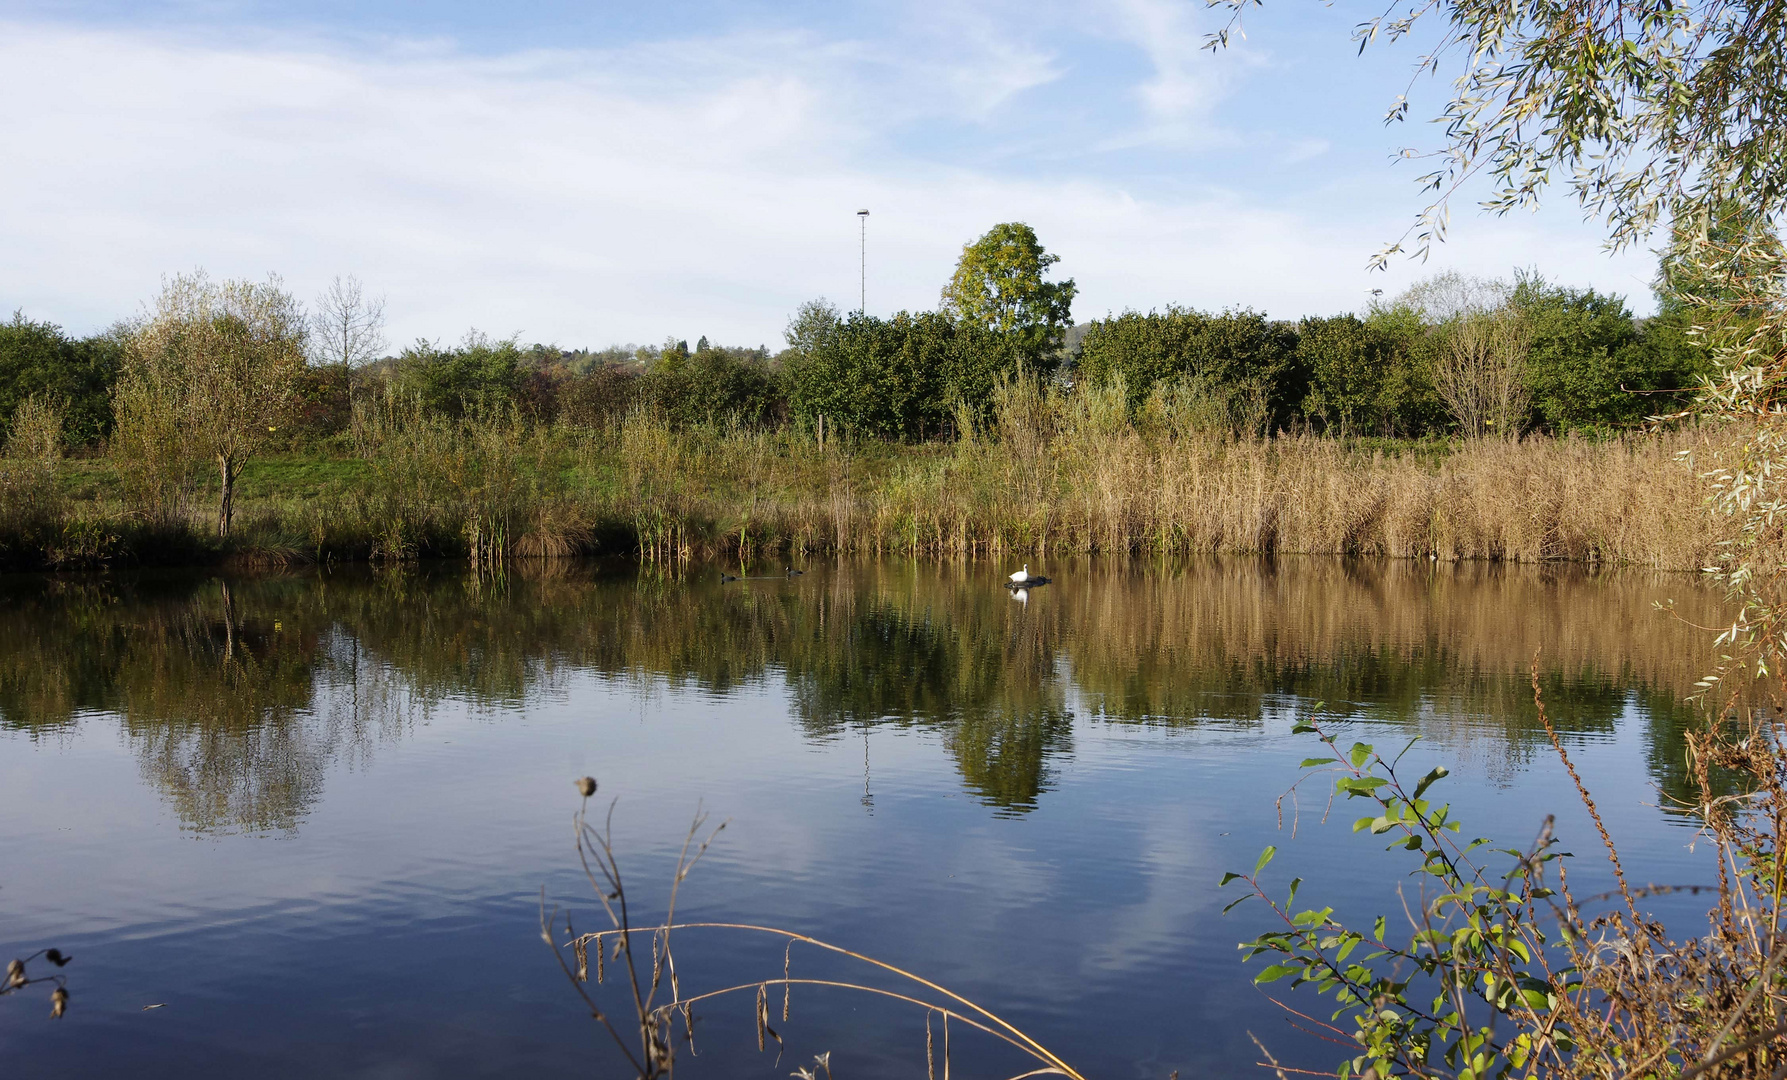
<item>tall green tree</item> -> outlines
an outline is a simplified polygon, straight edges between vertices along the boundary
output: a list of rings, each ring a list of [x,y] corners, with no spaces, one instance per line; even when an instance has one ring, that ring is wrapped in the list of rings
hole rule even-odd
[[[1378,340],[1364,321],[1350,314],[1327,318],[1307,318],[1299,322],[1297,352],[1309,375],[1309,391],[1301,405],[1306,415],[1319,419],[1329,431],[1342,435],[1370,432],[1382,426],[1381,401],[1384,381],[1389,370],[1383,341]]]
[[[1055,282],[1043,280],[1060,257],[1045,251],[1030,225],[1016,222],[997,225],[973,243],[965,245],[954,274],[942,293],[941,309],[965,321],[990,329],[1013,340],[1020,352],[1033,363],[1039,363],[1057,352],[1067,329],[1072,325],[1071,305],[1078,288],[1072,279]]]

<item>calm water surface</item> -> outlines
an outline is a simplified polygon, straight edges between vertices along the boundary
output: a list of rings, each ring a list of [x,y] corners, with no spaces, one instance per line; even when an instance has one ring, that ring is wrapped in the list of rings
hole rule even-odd
[[[1277,871],[1306,878],[1303,897],[1361,916],[1392,910],[1404,863],[1349,831],[1350,811],[1321,825],[1322,788],[1311,786],[1278,829],[1275,804],[1316,746],[1288,733],[1295,714],[1321,699],[1345,718],[1349,739],[1416,744],[1410,768],[1450,763],[1449,796],[1470,829],[1520,845],[1553,810],[1586,879],[1602,873],[1592,835],[1537,724],[1526,673],[1536,649],[1549,704],[1639,879],[1680,883],[1709,879],[1687,822],[1663,807],[1680,784],[1681,697],[1705,668],[1705,635],[1652,609],[1671,596],[1693,622],[1718,623],[1718,604],[1684,577],[1285,559],[1181,564],[1051,562],[1055,583],[1018,602],[997,587],[999,566],[816,564],[805,577],[733,583],[584,568],[525,569],[494,581],[430,571],[0,579],[0,951],[11,957],[53,944],[73,953],[70,1015],[52,1024],[42,992],[0,1000],[0,1039],[10,1076],[622,1076],[538,937],[541,891],[595,929],[598,913],[570,846],[575,776],[599,777],[637,909],[661,904],[676,848],[698,806],[729,824],[682,894],[686,918],[773,923],[837,942],[926,974],[1014,1020],[1092,1077],[1257,1075],[1251,1030],[1291,1064],[1331,1068],[1335,1052],[1291,1030],[1238,961],[1234,942],[1266,927],[1247,905],[1225,918],[1217,878],[1278,843]],[[827,1049],[839,1078],[923,1076],[924,1017],[892,1005],[797,989],[783,1059],[757,1052],[749,996],[708,1008],[683,1075],[782,1077]],[[678,952],[686,990],[778,977],[783,953],[771,943],[689,932]],[[1025,1062],[982,1038],[953,1033],[954,1076],[1008,1076]],[[796,949],[793,975],[831,979],[850,969]]]

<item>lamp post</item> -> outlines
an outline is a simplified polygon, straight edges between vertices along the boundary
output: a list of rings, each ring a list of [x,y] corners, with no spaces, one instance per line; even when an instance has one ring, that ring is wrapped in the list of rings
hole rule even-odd
[[[869,209],[861,209],[856,212],[859,219],[859,313],[866,314],[866,222],[870,213]]]

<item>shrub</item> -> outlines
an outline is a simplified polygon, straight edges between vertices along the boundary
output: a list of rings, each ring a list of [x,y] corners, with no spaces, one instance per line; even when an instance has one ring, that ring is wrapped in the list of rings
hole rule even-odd
[[[600,365],[583,374],[569,377],[558,387],[558,420],[577,427],[590,428],[604,428],[622,419],[631,411],[639,397],[641,379],[637,372],[623,367]]]
[[[1669,403],[1644,392],[1692,386],[1695,371],[1684,355],[1648,345],[1621,297],[1551,285],[1536,276],[1524,276],[1517,286],[1510,305],[1521,314],[1532,336],[1526,377],[1535,423],[1554,433],[1588,429],[1606,430],[1641,423],[1646,415],[1667,410]]]
[[[417,399],[425,412],[457,418],[481,408],[502,408],[514,402],[522,380],[522,351],[514,339],[496,341],[475,330],[468,332],[459,346],[444,349],[427,340],[418,340],[399,356],[395,376],[396,385],[403,394]]]
[[[1248,958],[1267,957],[1254,982],[1309,986],[1338,1005],[1328,1022],[1281,1003],[1354,1053],[1335,1070],[1338,1077],[1754,1077],[1780,1075],[1787,983],[1778,969],[1781,879],[1774,852],[1787,820],[1781,743],[1766,719],[1734,739],[1713,729],[1689,734],[1688,761],[1696,783],[1692,801],[1720,861],[1715,901],[1704,934],[1680,937],[1643,903],[1675,887],[1636,887],[1628,881],[1617,848],[1544,709],[1535,661],[1532,682],[1541,722],[1602,839],[1618,889],[1603,898],[1574,893],[1548,816],[1530,848],[1494,849],[1486,839],[1464,839],[1450,809],[1430,794],[1448,771],[1439,765],[1412,784],[1368,743],[1342,748],[1337,734],[1305,721],[1292,731],[1318,735],[1326,750],[1302,766],[1335,774],[1334,794],[1365,808],[1353,826],[1408,852],[1422,885],[1403,894],[1407,931],[1394,930],[1398,916],[1379,916],[1368,925],[1343,922],[1332,907],[1297,908],[1300,878],[1283,893],[1267,889],[1262,877],[1276,850],[1267,846],[1252,871],[1225,874],[1222,885],[1242,880],[1251,889],[1228,907],[1257,898],[1281,926],[1245,944]],[[1748,796],[1728,796],[1711,781],[1714,769],[1740,769],[1753,791]]]
[[[812,422],[822,416],[862,435],[877,438],[917,441],[943,434],[953,424],[958,404],[977,422],[991,416],[995,386],[1021,369],[1022,352],[1015,338],[939,312],[899,313],[887,320],[857,313],[824,329],[790,354],[785,373],[792,412]]]
[[[1264,314],[1246,310],[1226,311],[1219,316],[1170,305],[1165,312],[1130,312],[1091,324],[1082,342],[1078,362],[1079,373],[1088,380],[1100,383],[1121,375],[1127,387],[1131,409],[1140,405],[1158,385],[1188,379],[1238,398],[1263,397],[1272,427],[1281,427],[1295,415],[1308,389],[1307,371],[1297,349],[1297,330],[1291,324],[1269,321]]]
[[[89,445],[109,437],[112,428],[111,387],[117,377],[122,354],[121,338],[115,333],[80,339],[68,338],[59,327],[47,322],[32,322],[16,311],[10,322],[0,322],[0,424],[32,395],[60,399],[65,409],[64,439],[71,445]]]
[[[735,422],[754,428],[769,425],[783,413],[784,398],[764,351],[710,346],[705,341],[691,354],[683,342],[669,342],[639,382],[639,395],[676,427]]]

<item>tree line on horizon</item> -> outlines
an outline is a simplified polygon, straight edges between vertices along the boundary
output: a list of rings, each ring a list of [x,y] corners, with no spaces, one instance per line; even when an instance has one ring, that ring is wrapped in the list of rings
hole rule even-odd
[[[952,436],[988,417],[996,385],[1025,371],[1060,383],[1120,384],[1132,413],[1168,407],[1240,436],[1295,431],[1344,436],[1426,437],[1616,432],[1682,405],[1711,368],[1708,352],[1689,336],[1690,314],[1671,302],[1660,271],[1658,315],[1636,319],[1620,296],[1564,286],[1524,271],[1508,282],[1441,273],[1363,312],[1280,321],[1250,308],[1131,310],[1075,326],[1071,318],[1075,282],[1046,280],[1054,262],[1028,225],[1009,222],[968,245],[937,309],[882,317],[841,310],[823,299],[803,304],[791,319],[781,351],[670,339],[660,346],[569,350],[470,332],[456,345],[420,339],[392,356],[382,336],[383,305],[352,279],[338,280],[307,314],[278,284],[225,283],[218,295],[256,296],[267,325],[216,339],[226,351],[257,335],[284,336],[285,400],[270,404],[274,442],[288,445],[344,433],[357,396],[391,394],[442,417],[506,408],[533,422],[601,426],[643,407],[674,424],[808,425],[867,438],[912,442]],[[67,448],[100,448],[115,440],[118,409],[146,371],[171,385],[191,369],[198,322],[258,317],[190,301],[187,311],[169,310],[164,309],[82,339],[16,312],[0,329],[0,430],[10,438],[28,401],[55,401]],[[140,362],[156,349],[189,357],[169,368]],[[173,278],[167,290],[189,289],[201,276]]]

